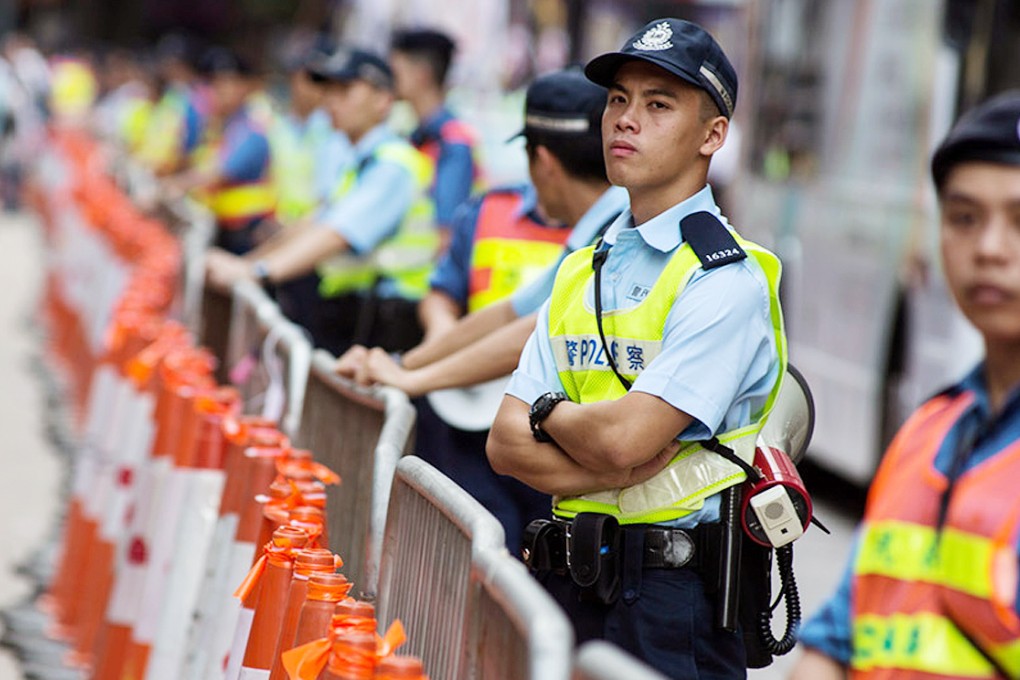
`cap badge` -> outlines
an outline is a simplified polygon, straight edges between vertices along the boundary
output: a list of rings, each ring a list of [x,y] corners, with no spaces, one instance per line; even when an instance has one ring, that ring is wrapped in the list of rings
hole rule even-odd
[[[633,45],[634,49],[649,51],[660,51],[669,49],[673,47],[671,40],[673,33],[672,29],[668,23],[664,21],[647,30]]]

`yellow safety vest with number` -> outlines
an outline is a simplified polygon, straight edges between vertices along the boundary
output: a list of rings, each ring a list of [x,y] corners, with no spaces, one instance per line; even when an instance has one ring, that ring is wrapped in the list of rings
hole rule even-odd
[[[347,253],[331,258],[317,268],[320,278],[319,293],[322,298],[332,298],[345,294],[369,291],[379,278],[389,279],[396,285],[398,296],[410,300],[421,299],[428,290],[428,281],[439,246],[439,239],[434,220],[434,206],[428,194],[434,172],[429,159],[406,142],[394,139],[381,144],[376,148],[368,162],[349,168],[342,176],[333,196],[333,200],[339,200],[355,188],[360,180],[363,169],[374,160],[383,160],[399,164],[410,173],[414,181],[416,195],[395,233],[376,248],[372,253],[360,257]]]
[[[554,514],[570,518],[582,511],[614,515],[621,524],[666,522],[699,510],[707,497],[745,480],[745,474],[738,466],[703,448],[698,441],[681,442],[681,449],[664,470],[643,483],[622,489],[611,489],[578,496],[554,498]],[[604,356],[593,308],[586,302],[586,292],[593,281],[592,246],[569,255],[557,273],[549,308],[549,336],[557,370],[566,395],[577,404],[619,399],[626,393]],[[679,246],[645,299],[633,308],[602,313],[607,342],[622,375],[633,381],[661,351],[664,325],[672,305],[702,264],[688,242]],[[718,438],[748,464],[753,460],[756,438],[780,388],[786,366],[786,342],[778,291],[782,264],[773,253],[734,234],[735,240],[762,269],[768,284],[773,332],[780,363],[780,373],[757,420],[748,426],[720,434]]]

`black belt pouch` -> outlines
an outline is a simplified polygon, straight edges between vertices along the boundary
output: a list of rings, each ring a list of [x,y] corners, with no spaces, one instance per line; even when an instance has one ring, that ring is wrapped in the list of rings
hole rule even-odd
[[[569,548],[570,558],[570,574],[573,581],[582,588],[585,596],[605,604],[611,604],[616,601],[620,590],[620,576],[619,572],[620,556],[620,527],[615,517],[597,513],[579,513],[571,523]]]

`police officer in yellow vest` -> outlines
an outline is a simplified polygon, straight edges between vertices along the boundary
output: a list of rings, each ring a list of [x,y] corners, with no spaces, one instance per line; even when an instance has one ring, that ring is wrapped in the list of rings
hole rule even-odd
[[[941,209],[941,256],[948,287],[966,317],[983,336],[986,358],[958,383],[932,398],[911,416],[891,443],[872,485],[852,556],[838,590],[804,626],[800,642],[808,648],[792,676],[800,680],[827,680],[831,678],[1020,678],[1020,611],[1018,553],[1020,514],[1016,480],[1020,479],[1020,90],[994,98],[963,117],[934,153],[932,171]]]
[[[186,171],[162,181],[168,195],[190,192],[208,207],[216,219],[216,245],[232,253],[246,253],[256,245],[255,229],[260,222],[274,213],[276,197],[270,173],[270,149],[267,137],[268,121],[253,103],[260,87],[256,73],[250,62],[237,53],[225,48],[212,48],[203,57],[203,68],[210,80],[211,118],[205,129],[202,142],[191,158],[192,166]]]
[[[533,186],[498,188],[462,205],[454,224],[453,241],[432,275],[431,290],[418,309],[428,332],[445,333],[461,316],[512,300],[514,293],[545,277],[546,269],[557,265],[569,239],[586,247],[626,206],[626,192],[609,186],[602,156],[600,122],[606,91],[585,78],[578,68],[541,75],[527,89],[523,130]],[[433,393],[415,403],[418,410],[416,454],[434,464],[487,508],[503,524],[508,548],[519,553],[523,529],[531,520],[547,515],[550,498],[511,478],[495,474],[484,457],[485,442],[502,389],[499,381],[478,385],[483,380],[462,381],[472,371],[491,371],[486,380],[507,376],[516,364],[525,340],[534,326],[534,312],[549,294],[546,289],[531,309],[521,307],[523,320],[506,324],[479,344],[477,353],[457,353],[416,371],[404,370],[382,351],[368,353],[363,370],[346,373],[361,380],[396,385],[414,397],[433,391],[429,380],[447,381],[442,387],[473,387],[470,391]]]
[[[673,678],[733,678],[746,676],[742,635],[715,628],[712,590],[720,513],[720,491],[743,481],[741,469],[701,445],[715,437],[749,462],[757,432],[775,396],[785,367],[785,341],[777,293],[780,266],[774,255],[736,235],[716,206],[706,179],[711,157],[724,144],[737,93],[737,74],[716,41],[699,26],[674,18],[650,22],[617,52],[601,55],[586,65],[586,76],[609,89],[602,121],[603,147],[609,181],[628,189],[631,207],[610,226],[601,244],[570,255],[560,267],[550,300],[543,308],[493,425],[486,449],[493,467],[554,496],[554,520],[538,524],[526,558],[536,575],[570,615],[578,641],[607,638]]]
[[[317,345],[338,354],[355,341],[397,351],[414,346],[422,338],[415,307],[426,291],[438,244],[429,192],[433,170],[428,159],[395,134],[385,123],[394,100],[392,71],[381,57],[361,49],[341,49],[309,67],[311,76],[326,85],[325,103],[335,127],[347,136],[354,148],[351,160],[341,174],[329,203],[307,220],[283,231],[243,260],[216,253],[206,265],[212,285],[227,287],[242,277],[274,285],[317,269],[321,278],[319,296],[310,330]]]
[[[323,56],[323,51],[311,50],[285,62],[290,88],[286,110],[274,113],[268,136],[271,153],[271,172],[277,198],[274,228],[289,228],[312,216],[322,205],[328,202],[351,151],[350,144],[345,135],[334,128],[324,105],[324,85],[313,80],[306,67]],[[276,299],[286,317],[302,326],[310,328],[318,299],[319,278],[315,272],[311,272],[275,287]]]
[[[156,48],[159,78],[161,82],[161,92],[148,118],[145,129],[136,151],[136,156],[140,162],[158,176],[173,174],[185,169],[190,154],[195,150],[201,141],[208,111],[198,84],[196,66],[199,59],[198,48],[194,41],[179,35],[167,35],[158,42]]]

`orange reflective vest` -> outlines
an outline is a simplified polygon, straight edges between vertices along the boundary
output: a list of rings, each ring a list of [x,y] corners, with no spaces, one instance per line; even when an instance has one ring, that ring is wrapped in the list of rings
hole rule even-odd
[[[468,311],[473,312],[505,298],[521,286],[531,281],[555,262],[562,250],[572,230],[564,228],[552,228],[534,220],[522,210],[523,197],[519,191],[494,190],[485,196],[479,209],[470,266],[468,296]]]
[[[475,194],[479,193],[484,189],[485,183],[481,170],[482,164],[479,155],[479,148],[478,137],[472,127],[459,119],[453,118],[444,123],[440,129],[438,138],[431,138],[417,144],[412,140],[416,148],[430,159],[434,170],[438,168],[443,142],[464,144],[470,147],[473,163],[471,192]],[[438,172],[433,177],[433,183],[439,179]]]
[[[1015,607],[1018,579],[1017,541],[1020,518],[1016,481],[1020,476],[1020,442],[1016,442],[961,475],[955,483],[944,526],[940,532],[936,526],[941,496],[949,482],[933,463],[948,433],[973,401],[972,393],[939,396],[926,403],[910,418],[893,441],[873,484],[861,530],[853,581],[851,677],[903,679],[1020,677],[1020,622]]]

